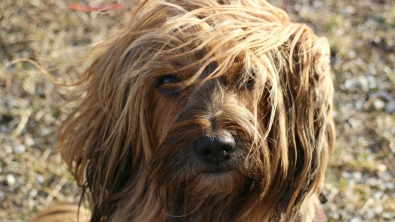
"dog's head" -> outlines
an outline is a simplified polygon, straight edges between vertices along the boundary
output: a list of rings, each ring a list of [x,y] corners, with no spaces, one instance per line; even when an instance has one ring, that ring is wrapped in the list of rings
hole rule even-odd
[[[333,145],[334,137],[333,123],[331,114],[333,89],[329,71],[329,48],[326,39],[317,37],[306,25],[291,23],[285,13],[263,1],[251,0],[218,1],[212,0],[182,1],[176,0],[146,1],[135,11],[127,27],[107,43],[85,74],[86,95],[80,105],[63,124],[60,133],[61,151],[78,183],[86,188],[91,201],[93,220],[107,219],[153,221],[166,217],[173,221],[212,221],[290,219],[296,216],[304,199],[321,190],[325,171]]]

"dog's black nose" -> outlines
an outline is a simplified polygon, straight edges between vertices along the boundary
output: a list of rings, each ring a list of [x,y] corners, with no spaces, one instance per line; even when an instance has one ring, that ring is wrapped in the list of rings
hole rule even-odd
[[[228,133],[228,134],[211,137],[205,136],[199,138],[194,141],[194,147],[201,158],[205,161],[209,163],[218,163],[230,159],[230,155],[234,150],[235,146],[235,142],[233,137]]]

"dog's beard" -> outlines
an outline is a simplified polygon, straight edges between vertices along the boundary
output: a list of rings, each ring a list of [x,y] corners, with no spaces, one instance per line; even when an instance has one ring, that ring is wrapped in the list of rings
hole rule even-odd
[[[237,214],[241,203],[250,193],[254,183],[255,179],[249,178],[242,166],[237,168],[220,166],[216,168],[212,166],[200,163],[199,159],[191,158],[182,158],[183,154],[181,151],[180,155],[170,155],[165,158],[167,162],[161,168],[154,179],[156,183],[159,200],[164,206],[172,221],[208,221],[212,220],[225,221],[231,221]],[[239,158],[237,162],[241,162]],[[177,163],[173,165],[169,163]]]
[[[172,219],[171,221],[207,221],[211,220],[220,221],[232,221],[238,214],[243,202],[255,200],[259,197],[258,193],[262,194],[265,172],[263,161],[264,156],[261,152],[265,150],[264,148],[259,149],[250,147],[254,146],[252,141],[253,135],[247,135],[245,130],[241,130],[240,124],[225,120],[228,123],[222,128],[228,128],[232,129],[232,136],[235,140],[235,149],[230,155],[230,159],[226,161],[220,161],[207,163],[198,155],[193,145],[190,141],[193,141],[201,136],[201,132],[208,131],[201,128],[203,126],[198,124],[194,125],[188,124],[180,128],[181,123],[173,127],[175,131],[170,131],[169,135],[163,141],[155,154],[152,163],[152,170],[151,174],[156,186],[159,199]],[[202,119],[193,122],[208,122],[208,120]]]

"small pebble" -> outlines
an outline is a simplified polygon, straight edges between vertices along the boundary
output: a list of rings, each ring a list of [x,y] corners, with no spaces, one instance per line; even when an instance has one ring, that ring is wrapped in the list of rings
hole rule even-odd
[[[37,182],[40,184],[41,184],[45,181],[44,177],[40,174],[38,176],[37,174],[36,181]]]
[[[374,108],[377,110],[381,110],[385,108],[386,106],[385,102],[380,99],[375,99],[373,103]]]
[[[383,171],[385,172],[380,172],[379,174],[379,178],[382,180],[387,181],[391,181],[393,178],[391,173],[387,171]]]
[[[356,81],[353,79],[347,79],[344,84],[344,88],[348,90],[353,91],[356,89]]]
[[[29,211],[31,209],[36,205],[38,204],[35,204],[33,199],[29,198],[31,199],[28,199],[28,205],[27,203],[28,207]]]
[[[37,196],[38,192],[37,189],[33,189],[31,190],[30,190],[28,194],[29,196],[29,197],[33,198]]]
[[[360,218],[356,217],[352,219],[351,218],[350,222],[359,222],[362,220]]]
[[[381,163],[377,164],[377,170],[381,172],[383,172],[387,170],[387,166],[384,164],[379,164]]]
[[[353,172],[352,174],[352,178],[353,178],[358,181],[361,180],[362,176],[361,172]]]
[[[4,148],[5,153],[7,154],[11,154],[12,152],[12,148],[10,146],[6,145]]]
[[[381,214],[382,213],[384,209],[382,205],[378,205],[374,207],[374,212],[377,214]]]
[[[385,111],[388,113],[395,113],[395,100],[393,100],[391,101],[386,104]]]
[[[387,220],[392,218],[392,217],[391,213],[385,212],[384,211],[382,215],[383,219],[387,219]]]
[[[372,209],[368,209],[365,214],[365,216],[364,214],[365,218],[370,219],[370,220],[374,218],[375,216],[375,214],[373,210]]]
[[[8,131],[8,127],[5,125],[0,125],[0,132],[4,133]]]
[[[377,186],[379,184],[379,180],[378,182],[377,178],[370,178],[368,179],[366,184],[369,184],[371,186]]]
[[[389,190],[394,190],[395,188],[395,184],[391,182],[387,182],[386,184],[386,188]]]
[[[371,89],[376,89],[377,87],[377,82],[375,77],[370,75],[370,76],[367,77],[368,81],[368,87]]]
[[[15,178],[12,174],[8,174],[6,177],[7,184],[10,186],[14,185],[16,183],[16,179]]]
[[[341,173],[342,177],[343,177],[347,179],[351,178],[350,177],[350,173],[347,172],[343,172]]]
[[[388,102],[392,100],[392,96],[390,95],[388,91],[382,90],[379,91],[374,94],[379,98],[386,102]]]
[[[357,78],[357,85],[361,87],[363,91],[368,92],[370,87],[369,88],[369,83],[368,79],[364,76],[359,76],[361,77]]]
[[[357,101],[355,101],[355,108],[359,110],[363,110],[364,102],[359,100]]]
[[[384,194],[382,191],[378,191],[373,194],[373,198],[376,200],[378,200],[382,198]]]
[[[46,136],[50,134],[51,134],[51,130],[47,129],[48,128],[44,128],[40,131],[39,135],[42,136]]]
[[[31,146],[35,145],[35,143],[33,139],[29,137],[26,137],[25,142],[25,143],[27,146]]]
[[[20,144],[21,145],[17,145],[13,148],[15,149],[13,150],[15,154],[21,154],[25,152],[26,151],[26,147],[24,145]]]
[[[337,213],[331,215],[333,219],[338,220],[340,217],[341,216]]]
[[[318,1],[314,1],[313,3],[313,7],[318,8],[322,6],[324,4],[322,2]]]

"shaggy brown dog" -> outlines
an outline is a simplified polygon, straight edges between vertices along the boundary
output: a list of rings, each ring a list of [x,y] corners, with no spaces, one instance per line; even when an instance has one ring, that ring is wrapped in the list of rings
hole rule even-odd
[[[332,101],[333,89],[329,67],[329,47],[326,39],[317,37],[306,25],[291,23],[285,12],[261,0],[147,0],[134,11],[133,17],[125,29],[106,43],[94,62],[86,71],[83,84],[86,94],[82,102],[63,124],[59,134],[62,155],[70,171],[89,198],[92,221],[140,222],[177,221],[312,221],[314,216],[314,203],[322,188],[326,168],[334,144],[334,129],[332,117]]]

